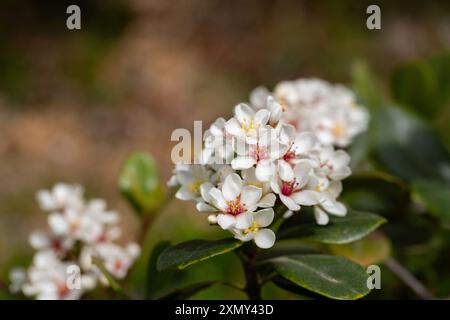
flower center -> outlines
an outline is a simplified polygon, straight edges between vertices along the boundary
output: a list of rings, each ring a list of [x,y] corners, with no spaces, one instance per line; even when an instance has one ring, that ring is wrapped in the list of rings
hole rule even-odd
[[[255,145],[257,146],[253,148],[254,149],[250,151],[250,156],[254,158],[257,161],[259,161],[267,158],[267,151],[265,148],[261,148],[259,145]]]
[[[200,187],[203,183],[202,179],[197,181],[193,182],[188,185],[188,189],[193,193],[198,193],[200,191]]]
[[[346,126],[341,123],[336,123],[331,129],[332,134],[337,138],[342,137],[345,135],[346,131]]]
[[[63,249],[63,247],[60,239],[53,239],[51,243],[51,246],[54,251],[58,253],[62,251]]]
[[[236,216],[246,211],[245,205],[242,204],[240,200],[240,198],[239,196],[236,200],[232,201],[228,201],[227,204],[228,205],[227,210],[226,210],[228,214],[235,216]]]
[[[122,269],[123,265],[123,261],[119,259],[117,259],[116,261],[115,259],[114,265],[114,269],[118,271],[120,271]]]
[[[302,189],[298,188],[298,184],[295,179],[294,180],[289,182],[283,181],[282,184],[281,189],[281,193],[286,196],[288,196],[295,192],[297,192],[301,190]]]
[[[253,118],[249,119],[248,118],[244,118],[242,123],[241,124],[242,129],[247,133],[251,133],[256,131],[260,126],[260,124],[255,124]]]
[[[64,299],[69,293],[70,291],[66,284],[65,283],[61,283],[57,288],[58,292],[58,297],[59,295],[60,299]]]
[[[244,234],[253,233],[258,231],[259,230],[259,226],[256,221],[253,221],[251,226],[244,230]]]
[[[291,151],[289,151],[283,156],[283,160],[287,161],[288,162],[293,159],[295,158],[295,152]]]

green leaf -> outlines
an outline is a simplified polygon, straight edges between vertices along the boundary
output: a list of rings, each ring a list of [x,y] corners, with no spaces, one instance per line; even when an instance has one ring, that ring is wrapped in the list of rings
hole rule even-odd
[[[450,181],[450,155],[448,151],[434,133],[423,121],[404,110],[394,107],[390,107],[375,114],[372,122],[374,151],[377,159],[384,169],[390,173],[408,181],[423,179]]]
[[[276,272],[285,278],[301,287],[332,299],[358,299],[366,295],[370,291],[367,286],[367,276],[363,268],[359,265],[343,257],[327,255],[293,255],[276,258],[270,261]]]
[[[391,250],[391,244],[389,239],[383,233],[375,232],[366,237],[352,243],[340,245],[335,244],[333,245],[329,245],[330,251],[334,254],[343,256],[361,265],[366,266],[383,262],[390,254]]]
[[[289,238],[300,238],[312,241],[331,244],[343,244],[355,241],[367,235],[387,220],[375,214],[350,210],[345,217],[336,217],[330,216],[330,221],[328,225],[324,226],[317,225],[314,221],[308,223],[296,225],[292,227],[281,230],[278,239]]]
[[[437,218],[441,220],[445,227],[450,227],[450,186],[444,184],[439,182],[433,181],[425,181],[423,180],[414,182],[413,186],[414,194],[415,198],[425,205],[429,212]]]
[[[361,61],[357,61],[352,67],[352,76],[353,86],[359,98],[363,99],[362,104],[372,109],[378,108],[384,104],[385,99],[383,89],[380,81],[370,69],[366,62]]]
[[[395,71],[392,78],[392,90],[394,98],[397,102],[421,113],[426,116],[432,115],[438,108],[436,98],[438,91],[438,82],[434,71],[430,64],[425,61],[417,61],[404,64]]]
[[[158,299],[163,300],[185,300],[200,292],[201,291],[206,289],[210,287],[219,282],[215,281],[204,281],[206,282],[202,282],[190,285],[186,287],[181,289],[177,289],[164,296]]]
[[[432,57],[429,61],[432,68],[436,76],[438,89],[436,95],[435,101],[439,107],[447,106],[450,102],[450,52],[446,51],[436,56]]]
[[[121,170],[119,180],[119,188],[122,193],[129,201],[136,211],[141,214],[155,211],[161,204],[163,199],[163,191],[158,178],[158,171],[154,160],[150,155],[138,152],[131,155],[125,162]]]
[[[235,250],[243,244],[241,241],[229,238],[228,239],[216,240],[193,240],[181,243],[166,249],[160,255],[157,262],[157,268],[159,271],[173,268],[183,269],[198,262]]]
[[[162,241],[155,245],[150,256],[147,267],[146,290],[146,298],[150,298],[156,295],[154,294],[164,286],[166,280],[172,275],[172,271],[168,270],[162,272],[158,272],[157,267],[157,261],[159,256],[166,248],[170,247],[170,241]]]

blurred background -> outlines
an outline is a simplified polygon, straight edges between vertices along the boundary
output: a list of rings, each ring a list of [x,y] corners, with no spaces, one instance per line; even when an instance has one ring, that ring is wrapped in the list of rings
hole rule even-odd
[[[28,243],[29,232],[46,224],[45,214],[39,211],[34,196],[38,189],[49,188],[58,181],[84,184],[88,196],[105,198],[111,208],[119,210],[125,230],[123,240],[127,241],[137,238],[138,222],[131,209],[120,196],[117,186],[117,175],[123,161],[134,149],[149,152],[156,158],[164,182],[172,171],[170,133],[177,128],[193,129],[193,120],[203,120],[205,126],[219,116],[229,116],[235,103],[247,100],[249,91],[260,84],[272,88],[278,81],[306,77],[320,77],[332,82],[350,83],[353,66],[359,61],[365,61],[379,78],[386,80],[396,66],[403,61],[426,57],[450,47],[450,2],[396,1],[375,2],[381,6],[382,30],[366,29],[366,8],[373,1],[292,1],[270,0],[228,1],[208,0],[170,1],[164,0],[48,1],[2,0],[0,7],[0,276],[5,280],[10,266],[29,262],[33,252]],[[169,239],[174,242],[216,234],[196,213],[191,203],[173,201],[156,222],[151,236],[154,240]],[[189,272],[184,281],[234,276],[240,268],[234,257],[221,257]],[[66,7],[77,3],[81,8],[81,30],[66,29]],[[244,298],[242,294],[227,288],[218,287],[204,291],[196,298]],[[293,297],[274,288],[268,288],[268,297]]]

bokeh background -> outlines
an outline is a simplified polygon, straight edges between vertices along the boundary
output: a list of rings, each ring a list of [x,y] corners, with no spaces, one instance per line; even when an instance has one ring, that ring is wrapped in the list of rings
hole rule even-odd
[[[262,84],[272,88],[278,81],[303,77],[320,77],[333,82],[349,83],[355,63],[365,61],[379,77],[386,80],[397,65],[403,61],[426,57],[450,47],[450,2],[398,1],[290,1],[272,0],[226,1],[108,0],[64,1],[2,0],[0,6],[0,277],[6,283],[8,269],[17,264],[27,265],[33,252],[28,243],[29,231],[46,225],[46,215],[39,210],[33,196],[38,189],[49,188],[58,181],[84,184],[88,196],[104,197],[111,207],[121,212],[125,241],[135,239],[139,231],[138,220],[117,189],[117,175],[123,161],[130,152],[137,150],[149,152],[157,159],[162,181],[168,179],[172,167],[170,133],[177,128],[193,129],[193,120],[203,120],[206,126],[219,116],[228,116],[236,103],[247,100],[251,89]],[[195,211],[192,204],[173,200],[154,224],[150,242],[168,238],[174,242],[216,234]],[[205,263],[180,277],[180,283],[215,278],[239,278],[239,265],[231,255]],[[66,7],[71,4],[79,4],[82,12],[82,30],[69,31],[66,27]],[[366,7],[374,3],[380,4],[382,13],[382,30],[366,29]],[[245,298],[238,292],[221,286],[199,293],[196,298]],[[287,298],[293,297],[271,286],[265,289],[268,297]]]

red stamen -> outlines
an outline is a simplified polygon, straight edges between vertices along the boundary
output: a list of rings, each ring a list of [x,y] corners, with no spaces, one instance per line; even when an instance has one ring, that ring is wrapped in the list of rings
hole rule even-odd
[[[292,194],[293,193],[301,191],[301,190],[302,189],[298,188],[298,184],[295,179],[293,181],[289,182],[282,181],[281,192],[282,195],[288,196]]]

